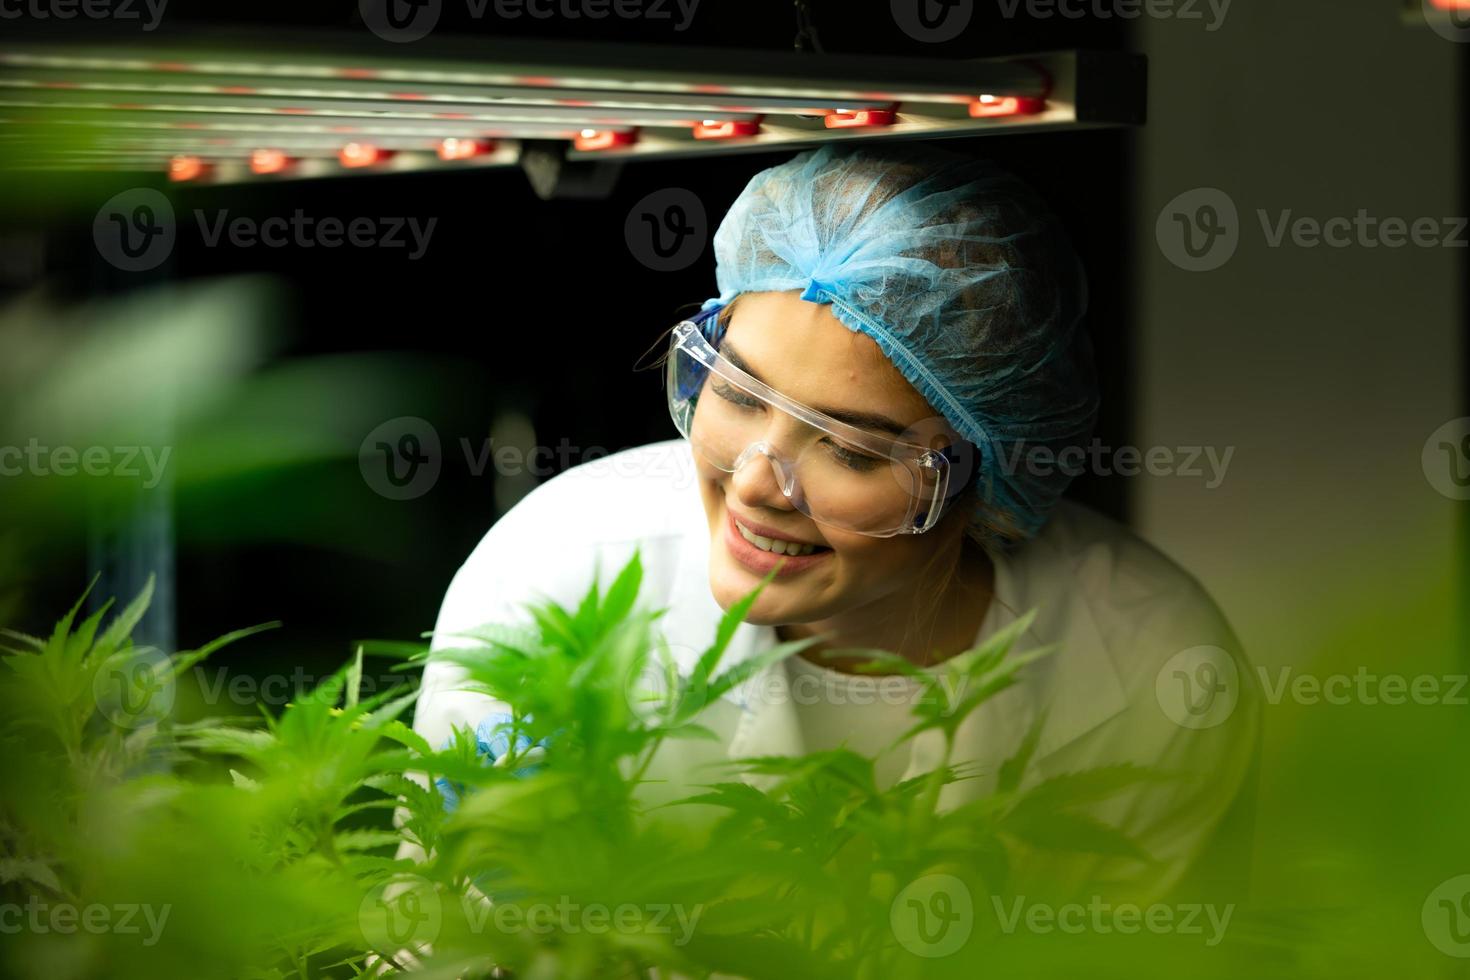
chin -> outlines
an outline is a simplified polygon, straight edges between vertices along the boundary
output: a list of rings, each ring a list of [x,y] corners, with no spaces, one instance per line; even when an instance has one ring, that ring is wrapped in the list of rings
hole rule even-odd
[[[774,581],[767,584],[742,620],[756,626],[777,626],[818,621],[831,614],[829,597],[812,595],[806,583]],[[760,584],[760,577],[730,561],[728,555],[712,555],[709,569],[711,593],[719,606],[727,611]]]

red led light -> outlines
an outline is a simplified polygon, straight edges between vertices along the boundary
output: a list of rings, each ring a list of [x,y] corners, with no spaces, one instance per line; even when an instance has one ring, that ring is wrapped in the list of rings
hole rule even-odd
[[[447,138],[438,143],[437,154],[441,160],[449,161],[467,159],[491,153],[495,150],[496,145],[494,141],[475,139]]]
[[[391,157],[391,152],[367,143],[351,142],[343,146],[339,152],[339,160],[343,167],[367,167],[381,162]]]
[[[177,155],[170,160],[168,174],[169,180],[181,182],[194,180],[203,176],[208,171],[208,165],[197,156],[183,155]]]
[[[1470,11],[1470,0],[1431,0],[1431,5],[1438,10],[1447,11]]]
[[[620,146],[628,146],[636,142],[636,133],[632,131],[623,131],[583,129],[574,140],[574,148],[580,151],[591,151],[607,149]]]
[[[896,120],[896,112],[888,109],[862,109],[860,110],[833,110],[825,116],[824,123],[827,128],[853,128],[886,126],[894,124]]]
[[[761,127],[759,121],[742,121],[728,120],[724,121],[706,120],[692,127],[694,139],[724,139],[759,135]]]
[[[989,118],[1019,115],[1032,115],[1044,111],[1046,104],[1044,99],[1028,97],[982,95],[970,102],[969,115],[975,118]]]
[[[293,160],[281,151],[272,149],[258,149],[252,152],[250,159],[250,170],[257,175],[264,175],[282,172],[290,166]]]

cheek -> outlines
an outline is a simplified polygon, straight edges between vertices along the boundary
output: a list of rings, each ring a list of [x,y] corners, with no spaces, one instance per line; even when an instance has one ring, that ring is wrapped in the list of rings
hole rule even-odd
[[[713,517],[721,507],[724,496],[723,481],[727,474],[707,464],[702,459],[697,462],[696,471],[699,491],[708,516]]]
[[[828,544],[834,548],[844,579],[861,588],[897,587],[917,577],[928,557],[928,550],[911,536],[899,536],[888,538],[877,538],[845,532],[828,531],[825,535]]]

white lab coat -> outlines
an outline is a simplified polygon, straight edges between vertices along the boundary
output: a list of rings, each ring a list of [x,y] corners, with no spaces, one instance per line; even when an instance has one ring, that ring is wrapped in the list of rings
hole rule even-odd
[[[1260,703],[1234,636],[1220,612],[1193,578],[1121,525],[1078,505],[1063,502],[1038,537],[995,559],[995,596],[977,642],[1032,607],[1040,612],[1021,649],[1055,643],[1056,653],[1022,669],[1021,682],[981,707],[958,730],[956,761],[974,760],[982,776],[945,787],[940,806],[952,806],[994,787],[997,770],[1044,707],[1045,721],[1026,785],[1062,773],[1127,762],[1167,769],[1182,778],[1132,789],[1089,812],[1131,834],[1156,863],[1099,859],[1046,867],[1044,855],[1032,856],[1039,874],[1078,881],[1113,880],[1139,900],[1162,895],[1177,883],[1204,846],[1243,783],[1255,748]],[[707,571],[710,537],[687,441],[672,440],[639,447],[569,469],[535,489],[492,526],[453,578],[442,605],[431,647],[465,645],[451,633],[489,622],[524,622],[522,604],[543,596],[572,607],[586,591],[598,566],[604,587],[638,547],[644,568],[643,602],[667,608],[662,628],[682,669],[709,644],[722,611],[711,595]],[[649,773],[675,792],[681,779],[710,782],[702,765],[731,758],[803,752],[794,699],[781,696],[786,668],[779,663],[708,710],[700,720],[721,735],[719,741],[675,740],[664,746]],[[1209,728],[1181,725],[1171,691],[1180,668],[1193,671],[1195,662],[1175,656],[1193,648],[1221,648],[1239,665],[1234,710]],[[413,727],[436,746],[449,737],[451,726],[475,724],[498,705],[484,696],[453,690],[463,673],[449,664],[428,665]],[[726,653],[724,667],[778,643],[774,628],[745,624],[738,627]],[[908,776],[936,766],[942,745],[937,731],[913,740]]]

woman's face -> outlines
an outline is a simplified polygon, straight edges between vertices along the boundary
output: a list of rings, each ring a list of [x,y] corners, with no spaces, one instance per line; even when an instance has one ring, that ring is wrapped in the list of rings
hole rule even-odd
[[[780,488],[769,460],[758,454],[734,474],[717,469],[696,452],[701,492],[711,535],[710,577],[713,596],[725,610],[757,586],[773,559],[743,538],[735,522],[763,536],[820,546],[810,557],[797,557],[763,591],[746,619],[757,626],[820,622],[914,588],[939,548],[958,548],[964,529],[963,508],[954,508],[926,534],[877,538],[818,523],[796,509]],[[734,354],[752,375],[793,400],[830,413],[844,411],[883,416],[905,428],[932,429],[939,415],[883,355],[872,338],[844,327],[825,304],[802,301],[796,292],[743,293],[736,302],[720,349]]]

